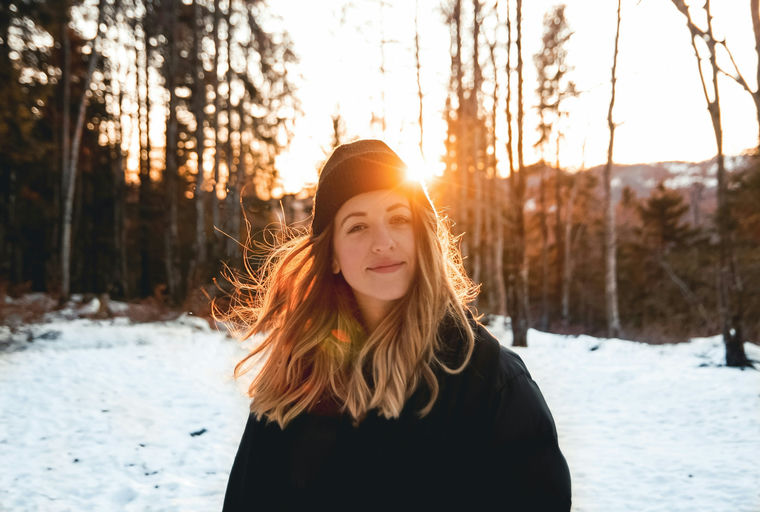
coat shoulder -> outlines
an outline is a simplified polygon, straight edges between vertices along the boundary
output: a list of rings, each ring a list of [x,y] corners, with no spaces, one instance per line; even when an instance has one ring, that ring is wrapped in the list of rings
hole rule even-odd
[[[502,345],[496,337],[481,323],[470,317],[470,323],[475,339],[474,349],[464,372],[482,382],[492,389],[502,388],[510,382],[519,377],[532,378],[525,364],[519,355],[510,349]],[[464,359],[466,351],[466,343],[464,335],[449,322],[445,324],[440,333],[443,344],[442,359],[450,367],[458,367]]]
[[[497,388],[501,388],[517,378],[522,377],[532,378],[522,358],[517,353],[502,345],[481,323],[476,322],[473,328],[475,335],[475,346],[472,357],[471,364],[474,372]]]

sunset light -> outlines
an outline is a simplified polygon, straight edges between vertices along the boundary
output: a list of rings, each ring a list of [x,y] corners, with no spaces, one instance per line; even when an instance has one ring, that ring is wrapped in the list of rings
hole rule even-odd
[[[301,54],[303,116],[297,120],[294,144],[285,152],[314,153],[314,148],[327,147],[330,137],[330,119],[337,108],[346,126],[346,140],[369,135],[385,138],[395,147],[407,149],[419,146],[418,102],[415,78],[413,43],[415,2],[384,2],[384,8],[375,3],[347,3],[340,0],[304,4],[291,0],[278,3]],[[715,147],[686,26],[670,2],[643,1],[624,5],[615,116],[620,126],[616,135],[615,162],[630,164],[659,161],[702,161],[714,155]],[[606,0],[568,1],[567,16],[574,33],[568,44],[568,58],[581,96],[568,102],[568,114],[564,119],[560,158],[563,165],[573,169],[598,165],[606,159],[608,136],[605,119],[609,95],[609,77],[614,30],[615,2]],[[427,178],[439,174],[446,128],[442,118],[451,63],[447,52],[451,41],[438,6],[427,10],[422,2],[420,12],[425,157],[428,163],[420,173]],[[721,75],[726,154],[738,154],[755,145],[756,131],[752,100],[733,80]],[[753,50],[752,27],[743,2],[713,2],[717,31],[725,36],[741,69],[751,70],[756,60]],[[527,39],[523,49],[526,61],[526,125],[536,124],[533,56],[539,49],[540,37]],[[543,14],[556,2],[549,0],[525,2],[523,29],[528,33],[540,34]],[[314,172],[314,160],[309,167],[287,165],[282,169],[290,191]],[[508,173],[505,125],[497,123],[497,156],[501,175]],[[536,162],[540,157],[533,145],[538,136],[531,129],[526,132],[526,162]],[[384,37],[394,43],[385,45],[386,77],[381,74],[380,40]],[[313,37],[314,20],[327,27],[332,37]],[[385,113],[386,131],[371,121],[373,114]],[[386,23],[371,33],[361,28],[386,19]],[[503,95],[506,80],[502,75],[500,113],[504,112]],[[385,97],[384,109],[379,108],[378,98]],[[502,20],[507,2],[500,2]],[[506,45],[506,35],[500,34],[499,43]],[[497,48],[497,57],[504,60],[504,52]],[[649,34],[646,38],[633,37],[642,32]],[[744,72],[751,82],[754,75]]]
[[[0,13],[0,510],[222,510],[438,509],[612,512],[627,510],[760,511],[760,346],[760,0],[1,0]]]

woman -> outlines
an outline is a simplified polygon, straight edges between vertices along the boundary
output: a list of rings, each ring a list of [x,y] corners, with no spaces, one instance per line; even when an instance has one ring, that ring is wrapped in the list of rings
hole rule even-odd
[[[256,283],[253,302],[236,301],[228,317],[243,324],[242,338],[261,332],[265,340],[234,368],[236,377],[246,372],[257,354],[266,358],[250,386],[251,411],[228,482],[223,510],[376,509],[441,509],[568,510],[570,506],[570,478],[549,409],[520,357],[504,347],[473,317],[467,306],[477,292],[464,274],[459,255],[421,184],[406,179],[406,165],[389,147],[379,140],[360,140],[337,148],[320,171],[310,232],[286,243],[274,252]]]

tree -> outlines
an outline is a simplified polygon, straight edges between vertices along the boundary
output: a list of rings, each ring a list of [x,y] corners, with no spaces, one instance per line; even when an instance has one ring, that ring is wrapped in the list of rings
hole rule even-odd
[[[575,203],[579,187],[578,183],[581,178],[582,169],[576,175],[572,177],[572,183],[569,198],[566,204],[562,241],[563,261],[561,279],[561,291],[560,308],[561,322],[563,329],[568,327],[570,315],[570,287],[572,279],[573,264],[572,241],[573,216]]]
[[[138,131],[139,181],[138,210],[138,219],[140,266],[139,288],[141,297],[151,295],[154,275],[151,245],[151,226],[154,215],[151,170],[152,172],[151,124],[150,81],[151,55],[150,34],[158,31],[153,27],[157,22],[157,17],[154,11],[154,0],[142,0],[143,12],[141,18],[135,17],[133,25],[135,61],[135,90],[137,109],[135,122]],[[138,25],[142,36],[142,53],[141,55],[137,32]],[[143,97],[141,90],[145,91]],[[143,85],[141,85],[141,74]]]
[[[97,27],[96,35],[91,42],[87,73],[84,78],[82,96],[79,103],[78,113],[70,148],[67,150],[68,162],[64,162],[62,186],[63,208],[61,254],[61,273],[62,279],[60,300],[65,301],[70,295],[70,268],[71,246],[72,216],[80,146],[88,101],[88,96],[93,73],[100,57],[98,46],[105,13],[105,8],[99,2],[98,6]]]
[[[756,152],[760,155],[760,0],[750,0],[749,4],[750,8],[750,18],[752,23],[755,42],[756,64],[756,87],[754,92],[741,72],[725,40],[717,41],[726,51],[733,67],[733,72],[727,72],[720,68],[720,71],[735,80],[750,96],[754,102],[758,124],[758,140],[756,148]]]
[[[414,40],[415,54],[416,84],[417,86],[419,106],[419,113],[418,122],[420,134],[419,141],[420,154],[424,160],[424,151],[423,144],[424,140],[423,117],[423,93],[421,81],[421,58],[420,53],[419,30],[418,20],[419,12],[419,0],[416,0],[415,7],[415,36]]]
[[[219,34],[219,30],[221,18],[221,10],[219,0],[214,0],[213,7],[213,28],[212,33],[214,50],[211,77],[213,96],[213,114],[212,118],[214,155],[213,176],[213,185],[211,195],[212,225],[217,229],[214,231],[216,243],[213,246],[212,258],[217,260],[221,253],[220,249],[221,239],[216,230],[221,229],[221,221],[218,196],[218,189],[220,181],[220,142],[219,133],[220,129],[219,120],[219,114],[221,107],[219,84],[219,70],[220,60],[219,56],[221,47]]]
[[[37,27],[30,27],[26,21],[43,15],[48,19],[47,28],[61,34],[65,25],[61,6],[51,6],[22,2],[9,2],[0,5],[0,281],[7,281],[11,285],[28,281],[38,286],[47,280],[45,254],[30,253],[34,246],[47,254],[51,251],[42,243],[49,233],[57,246],[60,234],[57,211],[58,202],[51,197],[47,200],[40,191],[50,189],[60,193],[60,176],[58,167],[50,162],[61,162],[63,153],[52,154],[58,149],[53,139],[61,135],[60,131],[54,134],[50,131],[61,123],[51,118],[49,110],[39,107],[50,102],[55,103],[55,90],[45,73],[46,49],[35,43],[38,38]],[[34,240],[30,232],[40,233],[40,239]]]
[[[199,0],[193,0],[195,28],[193,32],[193,40],[194,44],[193,61],[195,72],[195,76],[193,96],[193,114],[196,124],[195,135],[196,163],[197,161],[195,191],[195,238],[194,253],[189,274],[189,290],[201,282],[207,264],[206,210],[205,206],[206,198],[204,173],[205,127],[205,110],[207,102],[206,85],[206,79],[203,60],[203,42],[206,23],[206,10]]]
[[[504,277],[504,249],[505,219],[503,203],[507,195],[506,181],[500,178],[497,171],[496,142],[496,126],[499,115],[498,111],[499,103],[499,69],[496,61],[495,52],[497,39],[494,35],[493,41],[488,42],[489,54],[493,76],[493,95],[492,99],[490,152],[492,156],[491,166],[493,170],[492,176],[490,208],[489,207],[490,227],[488,231],[493,236],[492,251],[492,268],[489,272],[493,286],[493,299],[491,303],[492,311],[497,315],[507,317],[507,298]],[[494,10],[496,18],[496,28],[502,27],[499,17],[499,4],[498,0],[494,3]]]
[[[604,238],[605,260],[605,298],[607,317],[607,337],[619,337],[621,333],[621,328],[618,307],[617,268],[617,252],[615,214],[615,207],[613,202],[611,189],[615,124],[613,118],[617,77],[617,66],[621,16],[621,0],[618,0],[616,31],[614,43],[612,72],[611,73],[611,96],[608,111],[607,122],[610,134],[607,155],[607,162],[604,169],[604,186],[605,234]]]
[[[726,366],[752,366],[745,353],[743,343],[743,286],[736,264],[730,232],[732,221],[732,214],[728,200],[727,180],[723,150],[723,133],[718,82],[719,69],[716,52],[718,42],[713,31],[710,0],[706,0],[702,8],[706,21],[706,28],[701,28],[694,23],[689,9],[683,0],[671,0],[674,6],[684,17],[689,31],[703,91],[716,142],[717,182],[718,180],[716,226],[719,250],[718,277],[718,307],[722,333],[726,350]],[[709,67],[701,65],[703,60],[707,60]]]
[[[485,148],[485,128],[481,114],[480,102],[482,82],[482,72],[479,60],[480,32],[482,21],[480,0],[473,0],[472,45],[472,57],[473,83],[467,103],[466,114],[470,128],[469,132],[470,136],[469,145],[468,166],[464,171],[468,177],[468,181],[472,181],[474,196],[472,202],[468,201],[472,206],[472,249],[471,277],[476,284],[481,283],[482,263],[484,206],[483,195],[483,175],[486,169],[484,160]]]
[[[653,191],[649,198],[637,207],[642,227],[641,236],[645,245],[650,248],[659,257],[668,252],[673,245],[685,243],[691,232],[691,228],[682,220],[689,208],[680,194],[668,188],[661,182]]]
[[[457,182],[456,187],[458,195],[455,211],[457,220],[463,225],[468,224],[468,194],[467,151],[465,142],[467,135],[465,116],[465,93],[464,78],[462,0],[455,0],[451,16],[455,30],[455,47],[454,60],[456,103],[456,156],[455,169]],[[462,257],[466,262],[469,252],[469,245],[467,239],[461,239],[461,246]]]
[[[728,190],[728,198],[733,215],[732,236],[735,241],[735,245],[737,261],[742,264],[743,273],[742,277],[747,291],[745,304],[746,310],[744,329],[747,339],[760,339],[760,292],[760,267],[757,263],[757,252],[760,245],[760,204],[757,200],[760,195],[760,157],[755,156],[749,159],[743,169],[738,170],[732,178],[732,183]]]
[[[461,248],[466,269],[474,282],[481,284],[484,268],[492,268],[490,243],[484,231],[490,222],[488,209],[495,206],[491,202],[491,195],[485,186],[494,174],[494,159],[488,152],[488,147],[491,143],[484,105],[486,96],[483,92],[484,79],[480,59],[482,36],[482,2],[478,0],[472,2],[472,20],[469,32],[462,24],[463,15],[461,0],[451,5],[446,18],[452,33],[452,73],[446,107],[448,126],[446,166],[443,179],[448,188],[453,189],[446,194],[446,201],[440,202],[445,207],[451,206],[457,232],[461,234],[466,232],[469,236],[461,238]],[[490,283],[483,282],[484,292],[478,301],[486,299],[490,293]],[[471,51],[471,59],[462,58],[465,48]]]
[[[34,290],[61,289],[66,275],[68,290],[161,298],[166,282],[175,303],[184,299],[184,287],[196,280],[185,274],[206,245],[200,239],[211,217],[197,171],[211,155],[211,111],[206,83],[213,54],[211,14],[211,0],[125,0],[40,2],[36,0],[15,0],[0,7],[0,279],[16,291],[27,280]],[[274,156],[287,141],[297,107],[288,73],[294,56],[287,34],[261,30],[261,25],[272,27],[264,2],[232,1],[233,26],[221,43],[233,49],[226,54],[219,48],[221,73],[225,56],[233,58],[223,81],[233,83],[231,101],[224,102],[225,88],[218,88],[216,98],[223,104],[220,124],[230,132],[228,140],[221,136],[217,157],[232,159],[232,188],[249,180],[270,189],[275,175]],[[98,27],[96,38],[81,36],[85,23]],[[198,282],[210,276],[210,265]],[[179,222],[183,217],[196,221],[184,224]],[[230,3],[222,2],[221,15]]]
[[[567,63],[567,54],[565,46],[573,34],[568,25],[565,16],[565,4],[558,4],[551,9],[544,15],[544,31],[542,39],[542,49],[534,57],[537,74],[537,84],[536,92],[539,98],[539,138],[535,145],[540,148],[543,162],[547,162],[546,151],[552,139],[556,140],[555,153],[555,213],[554,240],[557,283],[562,280],[564,255],[562,250],[563,228],[561,220],[562,205],[561,200],[562,173],[559,163],[561,133],[560,120],[565,113],[563,107],[566,98],[577,95],[574,82],[568,79],[567,75],[570,69]],[[540,165],[539,216],[542,246],[541,251],[541,328],[547,330],[549,323],[549,302],[548,298],[549,278],[549,238],[547,216],[546,165]]]
[[[665,339],[682,339],[711,326],[701,294],[702,290],[710,289],[709,280],[700,279],[697,269],[703,267],[698,255],[693,253],[692,248],[704,245],[699,232],[686,221],[689,206],[681,193],[660,183],[647,198],[639,201],[629,189],[625,189],[620,205],[624,218],[632,210],[637,220],[631,230],[621,226],[620,248],[620,281],[626,284],[625,288],[637,291],[628,294],[622,308],[631,327],[639,329],[638,336],[661,336]]]
[[[517,169],[511,172],[510,181],[512,200],[514,231],[514,267],[515,271],[513,275],[514,287],[514,297],[511,311],[513,338],[513,346],[527,346],[527,333],[529,325],[528,270],[525,242],[526,238],[524,217],[526,169],[524,159],[524,135],[523,63],[522,54],[522,0],[516,0],[516,37],[515,42],[517,58],[516,72],[517,88]]]

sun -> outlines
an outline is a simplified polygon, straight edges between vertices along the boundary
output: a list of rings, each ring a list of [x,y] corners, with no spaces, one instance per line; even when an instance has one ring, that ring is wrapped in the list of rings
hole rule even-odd
[[[436,168],[428,163],[422,156],[419,151],[402,151],[399,152],[402,159],[407,165],[406,178],[409,180],[417,181],[423,184],[428,184],[438,173]]]

